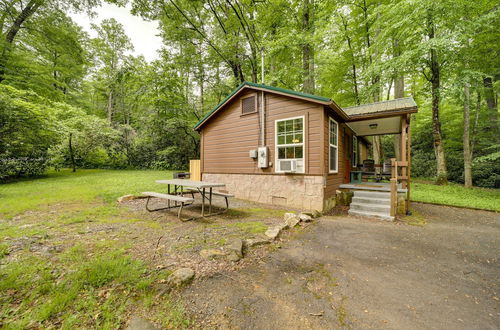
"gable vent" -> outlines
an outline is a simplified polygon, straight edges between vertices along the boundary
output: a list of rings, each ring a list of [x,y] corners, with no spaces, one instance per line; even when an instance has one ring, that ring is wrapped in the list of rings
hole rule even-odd
[[[252,97],[249,97],[242,99],[242,112],[243,114],[252,113],[256,112],[256,97],[254,96],[250,96]]]

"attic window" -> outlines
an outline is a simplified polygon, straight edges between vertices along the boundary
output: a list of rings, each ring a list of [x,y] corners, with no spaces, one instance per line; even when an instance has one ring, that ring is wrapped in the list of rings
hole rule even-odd
[[[248,97],[242,99],[241,102],[242,114],[246,114],[255,113],[257,108],[256,103],[256,95]]]

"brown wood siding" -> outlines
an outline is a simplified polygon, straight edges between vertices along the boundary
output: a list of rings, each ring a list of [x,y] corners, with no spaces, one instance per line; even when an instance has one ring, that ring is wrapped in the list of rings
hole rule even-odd
[[[344,183],[344,176],[346,169],[346,154],[345,135],[347,135],[349,140],[347,141],[351,141],[353,132],[343,121],[340,117],[325,108],[325,113],[323,125],[323,129],[325,133],[323,138],[324,144],[324,149],[325,157],[324,164],[326,171],[326,182],[324,194],[324,198],[326,199],[334,196],[340,185]],[[332,118],[339,123],[338,150],[338,173],[329,173],[329,119]],[[347,145],[348,157],[350,161],[352,151],[349,145]]]
[[[275,170],[275,120],[301,116],[305,116],[305,141],[304,150],[306,159],[305,174],[322,175],[321,164],[321,143],[320,138],[323,133],[321,127],[323,106],[313,103],[276,94],[266,93],[266,111],[265,142],[269,149],[269,160],[274,165],[266,169],[257,169],[257,161],[249,158],[249,151],[259,146],[260,124],[259,126],[260,112],[246,115],[241,114],[240,99],[256,92],[246,91],[219,110],[202,129],[203,143],[202,142],[203,173],[264,174],[273,174]],[[260,91],[257,97],[261,98]]]

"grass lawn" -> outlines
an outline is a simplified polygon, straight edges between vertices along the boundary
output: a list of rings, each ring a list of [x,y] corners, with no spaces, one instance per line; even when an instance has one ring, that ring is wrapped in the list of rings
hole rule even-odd
[[[440,186],[429,183],[422,182],[417,179],[412,182],[411,199],[413,201],[461,207],[480,209],[495,211],[500,211],[500,190],[496,189],[475,188],[464,188],[462,185],[451,183],[445,186]]]
[[[78,170],[75,174],[68,170],[62,170],[58,172],[51,172],[45,177],[0,185],[0,197],[3,201],[0,205],[0,215],[11,217],[24,211],[45,208],[58,203],[70,203],[74,202],[87,203],[99,199],[107,203],[115,201],[117,197],[127,194],[132,194],[150,190],[158,186],[155,180],[172,178],[172,173],[167,171],[105,170]]]
[[[156,188],[155,180],[170,178],[172,173],[164,171],[130,171],[80,170],[75,173],[64,170],[50,173],[46,177],[0,185],[0,327],[8,329],[33,328],[105,328],[112,329],[123,327],[131,315],[143,316],[166,328],[187,328],[189,324],[182,307],[173,301],[168,293],[159,293],[158,286],[170,275],[168,270],[152,268],[140,259],[132,258],[128,252],[131,246],[128,238],[120,239],[127,232],[107,231],[110,224],[124,227],[140,220],[136,215],[116,205],[116,198],[123,195]],[[159,225],[153,221],[142,220],[141,228]]]
[[[173,173],[166,171],[83,170],[72,173],[67,169],[38,178],[0,185],[0,328],[97,328],[112,329],[125,327],[132,316],[138,316],[155,323],[157,327],[177,329],[191,327],[192,320],[185,310],[178,295],[167,290],[166,279],[173,270],[183,267],[192,268],[200,278],[229,268],[224,262],[204,259],[200,254],[201,249],[225,247],[232,239],[254,237],[265,232],[269,225],[282,221],[284,210],[264,208],[260,205],[239,201],[225,214],[200,221],[179,222],[174,211],[148,213],[144,209],[144,199],[118,204],[115,199],[126,194],[137,194],[143,191],[165,191],[167,187],[156,184],[154,180],[171,178]],[[194,205],[184,212],[199,212]]]

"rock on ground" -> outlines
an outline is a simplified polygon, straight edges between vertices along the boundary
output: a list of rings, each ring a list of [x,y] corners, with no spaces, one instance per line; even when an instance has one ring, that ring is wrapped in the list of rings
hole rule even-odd
[[[261,245],[268,244],[271,242],[269,238],[267,237],[259,237],[257,238],[246,239],[244,242],[244,244],[245,248],[249,248]]]
[[[284,217],[285,223],[286,223],[288,227],[292,228],[296,226],[300,221],[300,219],[298,215],[294,213],[285,213]]]
[[[234,252],[230,252],[226,257],[227,260],[230,261],[235,262],[239,261],[242,257],[237,254],[233,251]]]
[[[133,200],[137,198],[135,195],[129,194],[127,195],[125,195],[118,198],[117,201],[118,203],[122,203],[128,201]]]
[[[304,213],[300,213],[302,214],[299,214],[299,217],[302,222],[310,222],[314,219],[309,215]]]
[[[213,259],[226,256],[227,254],[227,253],[221,250],[217,249],[204,249],[200,251],[200,254],[203,258],[208,259]]]
[[[228,251],[235,254],[241,258],[243,257],[243,241],[240,239],[236,239],[231,242],[231,243],[227,248]]]
[[[171,285],[176,286],[178,286],[189,283],[194,277],[195,273],[193,269],[187,268],[180,268],[175,271],[169,276],[168,281]]]
[[[273,227],[269,227],[265,233],[265,235],[271,239],[276,239],[277,237],[280,233],[282,229],[282,227],[280,226],[275,226]]]
[[[127,329],[130,330],[156,330],[157,328],[150,322],[140,317],[134,316],[130,321],[128,326]]]

